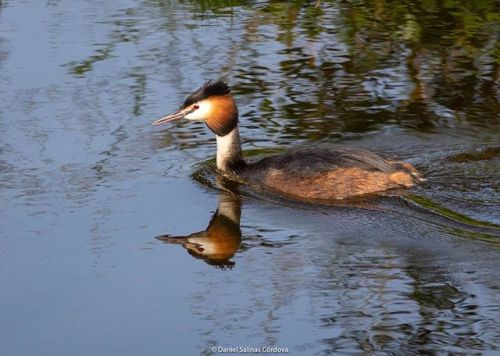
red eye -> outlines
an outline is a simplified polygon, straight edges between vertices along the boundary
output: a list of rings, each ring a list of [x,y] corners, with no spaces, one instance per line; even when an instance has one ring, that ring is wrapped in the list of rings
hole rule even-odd
[[[199,105],[194,105],[193,108],[194,109],[196,110],[199,109]]]

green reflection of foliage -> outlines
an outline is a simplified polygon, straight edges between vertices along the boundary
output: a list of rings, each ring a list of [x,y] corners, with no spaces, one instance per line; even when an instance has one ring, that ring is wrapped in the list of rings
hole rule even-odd
[[[399,125],[430,131],[436,128],[446,112],[471,121],[498,121],[498,88],[494,84],[499,74],[499,12],[493,0],[482,0],[477,3],[461,0],[440,1],[430,0],[410,1],[354,0],[349,2],[321,1],[318,6],[316,1],[290,1],[248,2],[240,6],[251,12],[252,16],[244,17],[246,33],[242,39],[234,38],[234,48],[246,49],[245,41],[259,33],[261,26],[273,25],[275,29],[275,40],[287,48],[276,53],[285,56],[279,63],[279,83],[269,81],[266,75],[243,67],[247,64],[225,68],[235,80],[235,93],[263,101],[257,107],[264,109],[258,114],[268,120],[284,119],[297,125],[284,127],[285,134],[300,138],[315,139],[335,136],[339,132],[367,132],[377,130],[381,125],[397,121]],[[402,86],[413,84],[413,91],[385,97],[385,88],[378,93],[369,92],[370,80],[381,76],[373,73],[382,70],[393,71],[398,62],[406,63],[407,77],[387,78],[387,86],[396,85]],[[276,100],[265,96],[276,91],[276,87],[281,88],[282,97],[290,98],[293,102]],[[237,63],[238,50],[231,52],[231,63]],[[331,51],[343,47],[345,52],[337,54]],[[251,66],[262,65],[256,57]],[[230,11],[236,12],[240,9],[234,4]],[[296,92],[298,87],[308,95]],[[191,1],[196,6],[205,2]]]
[[[250,118],[263,117],[269,122],[286,120],[294,124],[284,129],[285,134],[307,139],[331,137],[341,132],[367,132],[377,130],[384,124],[396,124],[430,132],[439,125],[444,110],[463,121],[477,121],[498,123],[499,97],[497,82],[500,74],[500,13],[494,0],[467,1],[463,0],[411,0],[291,1],[183,0],[182,10],[192,13],[194,21],[207,17],[216,17],[231,24],[238,22],[222,50],[227,51],[227,63],[220,63],[220,72],[231,78],[235,94],[243,96],[257,104],[250,112],[242,113]],[[110,45],[83,60],[71,64],[71,74],[83,76],[93,69],[94,63],[110,58],[114,44],[137,40],[139,34],[135,20],[124,17],[116,21],[116,30],[111,34]],[[275,46],[278,63],[272,64],[263,62],[253,44],[267,41]],[[179,3],[166,0],[145,2],[151,9],[168,18],[172,27],[172,9],[179,7]],[[398,86],[405,87],[394,95],[385,87]],[[375,90],[370,91],[370,85],[382,78],[386,83],[376,83]],[[185,26],[196,27],[195,22],[191,22]],[[272,70],[274,75],[271,81],[269,75]],[[248,56],[250,50],[256,56]],[[393,72],[388,75],[379,71]]]
[[[432,200],[428,198],[413,194],[411,194],[405,197],[411,201],[428,210],[438,214],[438,215],[472,227],[493,229],[492,232],[500,233],[500,226],[492,223],[477,220],[465,215],[461,214],[443,206]],[[477,236],[482,238],[487,237],[490,239],[495,237],[491,235],[480,233],[472,233],[472,232],[468,235],[473,236]]]
[[[134,95],[134,99],[133,112],[134,116],[140,116],[142,113],[143,100],[144,101],[147,82],[147,78],[145,74],[140,71],[140,68],[136,73],[132,73],[131,76],[133,78],[134,82],[131,88]]]
[[[489,147],[485,149],[473,152],[466,152],[447,157],[447,161],[462,163],[465,162],[472,162],[477,161],[490,160],[496,158],[500,156],[500,146],[496,147]]]
[[[410,294],[410,298],[414,299],[419,305],[434,309],[436,310],[453,309],[455,306],[454,300],[458,300],[462,296],[461,292],[451,285],[438,283],[423,285],[417,284],[415,290]]]
[[[412,14],[407,14],[406,17],[406,21],[404,25],[403,24],[402,37],[405,41],[419,42],[420,38],[420,34],[421,30],[419,25],[416,20],[415,16],[411,15]]]
[[[445,112],[471,120],[498,120],[498,89],[495,85],[500,72],[499,45],[500,12],[494,0],[467,1],[463,0],[376,1],[355,0],[347,2],[322,1],[300,1],[242,2],[240,6],[253,13],[246,28],[256,34],[260,26],[272,24],[277,28],[276,40],[285,45],[287,58],[280,63],[284,95],[294,97],[293,87],[296,77],[311,83],[312,90],[304,86],[310,95],[305,101],[296,99],[293,104],[281,104],[266,98],[260,105],[266,116],[285,114],[285,118],[308,117],[329,117],[334,109],[337,117],[345,118],[342,130],[353,129],[357,132],[374,130],[378,124],[411,119],[411,127],[432,129]],[[377,70],[392,70],[399,60],[406,62],[409,79],[413,84],[413,92],[389,98],[366,92],[367,79]],[[191,1],[198,9],[211,10],[229,5],[224,1]],[[252,84],[255,93],[273,92],[269,83],[257,76]],[[308,44],[316,43],[322,34],[336,33],[338,43],[321,42],[315,47],[307,48]],[[332,60],[330,48],[332,46],[347,46],[347,52]],[[349,86],[337,86],[337,78],[340,72],[351,74]],[[244,85],[246,96],[251,88],[245,84],[236,83],[236,93]],[[361,110],[352,115],[353,107],[371,108],[377,107],[382,109]],[[361,125],[347,123],[352,118]],[[234,13],[239,7],[230,2]]]
[[[111,53],[113,48],[112,44],[101,49],[97,50],[95,54],[82,61],[75,63],[70,63],[70,71],[73,75],[81,77],[85,75],[85,73],[90,71],[93,69],[93,65],[97,62],[105,60],[111,57]]]
[[[113,24],[113,29],[109,34],[107,43],[102,45],[102,47],[94,51],[94,53],[85,59],[68,63],[64,66],[69,67],[69,72],[76,77],[83,77],[94,69],[94,65],[99,62],[108,60],[116,57],[115,50],[120,45],[129,42],[135,42],[139,40],[141,35],[140,31],[139,22],[134,16],[134,9],[126,9],[120,14],[123,15],[109,21]],[[130,87],[134,98],[132,112],[134,116],[139,116],[142,112],[142,108],[146,90],[147,78],[142,68],[139,66],[131,69],[126,77],[134,81]]]
[[[220,13],[224,13],[228,11],[232,11],[232,9],[241,6],[252,4],[253,3],[249,1],[239,0],[199,0],[194,2],[188,1],[180,1],[183,2],[188,2],[193,3],[196,7],[196,12],[199,13],[204,14],[208,12],[212,12],[216,14]],[[164,1],[165,0],[160,0],[160,3]]]

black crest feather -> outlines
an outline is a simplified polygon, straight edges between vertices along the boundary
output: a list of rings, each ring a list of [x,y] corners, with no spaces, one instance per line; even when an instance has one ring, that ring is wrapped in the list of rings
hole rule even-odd
[[[185,100],[183,104],[182,109],[197,102],[208,98],[212,96],[225,95],[230,93],[230,89],[226,82],[222,80],[209,80],[204,83],[201,87],[189,95]]]

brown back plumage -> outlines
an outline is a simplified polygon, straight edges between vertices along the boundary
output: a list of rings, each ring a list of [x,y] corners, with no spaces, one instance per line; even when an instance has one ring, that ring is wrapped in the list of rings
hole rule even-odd
[[[337,200],[357,196],[376,193],[398,188],[409,188],[416,184],[420,178],[414,167],[408,163],[394,162],[386,160],[375,154],[362,149],[334,145],[332,146],[319,146],[302,149],[292,150],[280,155],[268,157],[249,165],[247,170],[243,173],[250,183],[261,185],[272,191],[292,197],[315,200]]]

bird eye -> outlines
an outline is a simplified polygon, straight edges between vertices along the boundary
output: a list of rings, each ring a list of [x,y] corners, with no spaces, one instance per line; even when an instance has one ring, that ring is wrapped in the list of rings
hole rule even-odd
[[[196,110],[199,109],[199,105],[194,105],[193,108],[194,109]]]

